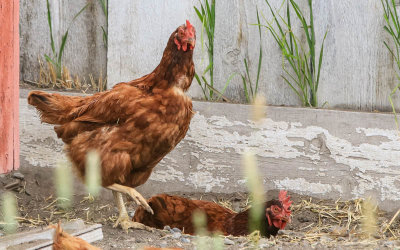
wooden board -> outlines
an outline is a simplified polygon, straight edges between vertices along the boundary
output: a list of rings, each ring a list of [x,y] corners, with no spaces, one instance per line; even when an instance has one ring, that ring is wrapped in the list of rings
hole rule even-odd
[[[0,1],[0,22],[1,26],[0,45],[0,173],[5,173],[10,171],[19,167],[19,125],[19,69],[19,0],[13,0],[9,1]]]
[[[47,228],[42,229],[37,229],[25,232],[10,235],[0,238],[0,249],[8,249],[12,250],[23,249],[52,249],[53,237],[55,229]],[[60,224],[62,229],[69,234],[73,236],[81,238],[90,243],[103,239],[102,227],[101,224],[87,225],[86,226],[82,220],[78,220]]]

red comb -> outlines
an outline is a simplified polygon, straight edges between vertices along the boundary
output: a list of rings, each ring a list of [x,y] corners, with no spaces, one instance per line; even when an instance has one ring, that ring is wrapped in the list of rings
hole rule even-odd
[[[186,20],[186,23],[187,29],[191,29],[193,27],[189,21],[190,20]]]
[[[287,196],[287,191],[283,190],[281,190],[279,194],[279,200],[282,204],[282,205],[285,210],[289,210],[290,205],[294,202],[290,200],[290,196]]]

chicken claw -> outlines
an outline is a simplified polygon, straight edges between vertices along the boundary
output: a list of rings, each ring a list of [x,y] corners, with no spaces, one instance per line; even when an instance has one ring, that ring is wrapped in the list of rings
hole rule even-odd
[[[113,191],[114,199],[119,211],[119,215],[117,220],[114,225],[114,228],[121,224],[121,228],[127,232],[129,228],[146,230],[154,233],[154,229],[143,224],[142,223],[134,222],[129,218],[123,199],[121,192]]]
[[[141,206],[148,212],[152,214],[154,214],[153,210],[152,209],[142,195],[134,189],[132,188],[128,190],[129,194],[128,195],[135,201],[137,205]]]
[[[154,229],[143,224],[142,223],[134,222],[129,218],[128,214],[124,215],[122,214],[121,216],[121,213],[117,220],[113,226],[114,228],[118,227],[119,224],[124,231],[128,232],[129,228],[145,230],[150,232],[154,232]]]
[[[154,213],[152,209],[148,204],[145,198],[138,192],[133,188],[117,184],[114,184],[109,186],[106,188],[120,193],[124,193],[128,195],[134,200],[137,205],[141,206],[148,212],[152,214],[154,214]]]

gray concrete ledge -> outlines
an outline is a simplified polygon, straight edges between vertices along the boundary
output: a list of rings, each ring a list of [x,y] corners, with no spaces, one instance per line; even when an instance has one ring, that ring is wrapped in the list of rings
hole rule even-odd
[[[257,126],[250,120],[251,106],[246,105],[200,102],[194,101],[195,115],[185,138],[154,170],[149,181],[139,189],[152,193],[182,191],[228,193],[247,190],[242,176],[241,155],[248,147],[256,153],[266,189],[287,189],[296,193],[314,196],[319,198],[348,199],[371,196],[378,200],[381,207],[387,210],[396,210],[400,205],[400,138],[395,126],[393,115],[389,114],[285,107],[266,107],[266,118]],[[34,108],[28,106],[26,100],[26,91],[22,89],[20,103],[21,160],[33,166],[54,167],[57,160],[64,158],[63,144],[56,136],[50,125],[41,124]]]

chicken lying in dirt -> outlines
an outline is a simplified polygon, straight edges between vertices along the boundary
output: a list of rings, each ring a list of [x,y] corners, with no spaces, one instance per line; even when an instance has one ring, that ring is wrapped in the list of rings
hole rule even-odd
[[[198,200],[190,200],[182,197],[162,194],[151,197],[148,201],[154,212],[154,216],[140,207],[136,211],[133,220],[144,224],[148,226],[161,229],[165,226],[176,227],[189,234],[195,234],[195,229],[192,220],[193,213],[197,210],[203,211],[206,215],[207,219],[207,230],[211,232],[220,232],[225,235],[241,236],[249,234],[249,210],[238,213],[223,207],[213,202]],[[280,229],[284,229],[286,225],[290,220],[291,213],[290,208],[292,202],[286,191],[280,191],[278,200],[270,200],[265,203],[265,213],[262,218],[260,234],[266,237],[275,236]]]
[[[101,158],[102,185],[112,191],[119,210],[119,217],[115,226],[120,224],[123,229],[134,228],[149,229],[143,225],[133,222],[128,216],[123,200],[122,193],[129,195],[138,204],[142,205],[149,213],[154,213],[146,201],[134,188],[146,182],[156,164],[177,145],[185,136],[193,115],[191,99],[185,94],[191,84],[195,71],[192,58],[196,40],[195,29],[187,20],[185,25],[180,26],[171,34],[160,63],[153,72],[138,79],[129,82],[119,83],[110,90],[85,97],[74,97],[48,93],[40,91],[31,91],[28,97],[28,103],[36,107],[39,112],[42,122],[56,125],[54,129],[58,137],[62,139],[66,145],[66,151],[80,177],[84,178],[85,172],[85,158],[87,153],[92,150],[97,151]]]
[[[56,230],[54,234],[53,241],[53,250],[100,250],[100,248],[95,247],[91,245],[83,239],[72,236],[67,233],[62,231],[60,224],[59,222],[57,226],[53,225],[49,227],[53,228],[57,229]]]

